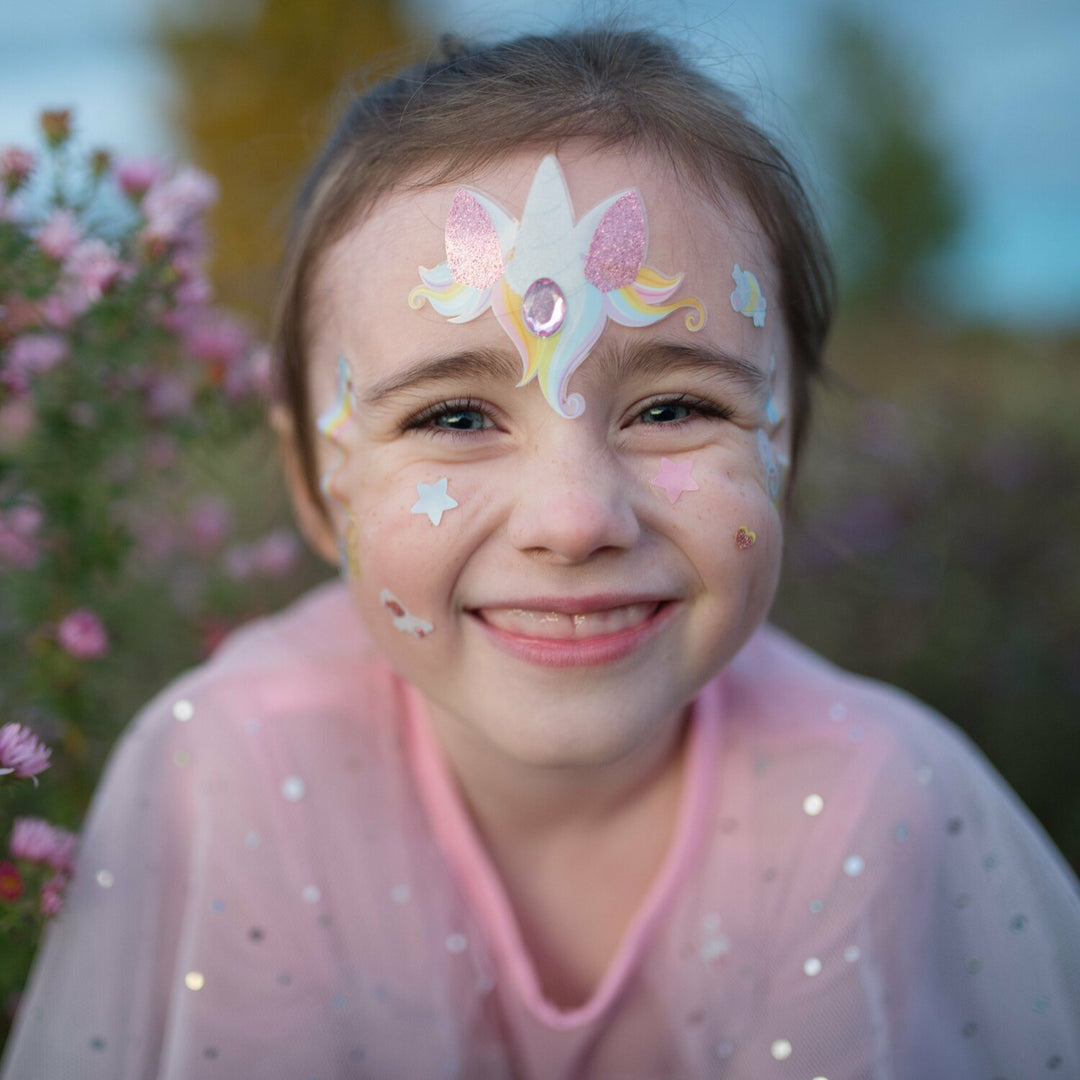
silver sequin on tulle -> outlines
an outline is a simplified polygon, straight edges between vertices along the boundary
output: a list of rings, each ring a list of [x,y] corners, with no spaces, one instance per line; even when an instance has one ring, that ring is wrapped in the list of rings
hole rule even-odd
[[[174,703],[172,707],[172,714],[176,720],[183,722],[187,722],[191,720],[194,715],[194,706],[189,700],[181,699]]]

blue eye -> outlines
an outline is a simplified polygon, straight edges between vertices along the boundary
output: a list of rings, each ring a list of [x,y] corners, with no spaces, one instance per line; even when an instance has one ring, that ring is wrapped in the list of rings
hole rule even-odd
[[[692,411],[685,405],[675,402],[662,402],[649,407],[640,414],[641,421],[646,424],[661,424],[675,422],[687,419]]]
[[[453,431],[479,431],[491,426],[490,422],[486,416],[478,410],[457,408],[444,411],[430,418],[430,423],[436,427]]]

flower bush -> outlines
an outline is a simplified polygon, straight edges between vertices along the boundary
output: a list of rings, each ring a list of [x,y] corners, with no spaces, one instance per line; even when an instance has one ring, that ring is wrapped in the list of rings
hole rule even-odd
[[[280,527],[280,507],[260,523],[264,535],[241,537],[230,493],[219,490],[232,479],[248,498],[250,469],[265,469],[262,416],[269,378],[269,356],[244,323],[216,307],[205,268],[209,247],[204,217],[218,195],[216,181],[194,168],[79,149],[69,112],[57,109],[41,115],[41,147],[0,147],[0,933],[0,1002],[9,1014],[44,920],[61,909],[79,823],[111,743],[137,706],[181,668],[204,656],[237,622],[276,605],[291,591],[301,549],[294,535]],[[39,774],[51,765],[48,782],[37,787]]]

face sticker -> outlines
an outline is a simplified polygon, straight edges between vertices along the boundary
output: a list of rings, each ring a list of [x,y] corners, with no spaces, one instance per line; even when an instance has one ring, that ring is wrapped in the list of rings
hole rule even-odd
[[[783,421],[784,417],[777,410],[774,400],[776,369],[776,361],[775,354],[771,354],[769,360],[769,368],[768,372],[769,384],[768,396],[765,407],[766,417],[770,432],[775,431]]]
[[[736,531],[734,537],[735,546],[740,550],[748,550],[756,544],[757,533],[745,526],[740,526]]]
[[[601,335],[608,319],[626,327],[646,327],[685,307],[687,328],[694,332],[704,326],[706,314],[702,302],[693,296],[670,302],[684,275],[669,278],[646,265],[647,229],[643,203],[637,189],[625,190],[601,202],[576,222],[565,180],[555,156],[543,158],[535,174],[520,222],[482,192],[462,187],[456,192],[445,226],[446,261],[433,269],[418,268],[423,284],[410,292],[409,305],[418,310],[428,300],[438,313],[459,324],[473,320],[490,308],[518,351],[524,367],[520,387],[537,378],[545,399],[559,415],[570,419],[581,415],[586,405],[580,394],[568,394],[567,383]]]
[[[337,384],[336,397],[330,407],[317,418],[317,430],[340,451],[334,466],[321,476],[320,487],[326,496],[342,502],[341,495],[333,490],[333,478],[344,463],[346,450],[340,434],[343,428],[355,414],[356,404],[352,373],[348,363],[344,356],[339,356],[337,362]]]
[[[775,502],[779,499],[781,487],[781,470],[779,461],[773,447],[772,443],[764,429],[760,428],[757,431],[757,438],[759,454],[765,470],[766,488],[770,498]]]
[[[751,272],[742,270],[736,263],[731,274],[736,286],[730,296],[732,309],[752,318],[755,327],[765,327],[766,301],[755,275]]]
[[[666,458],[661,458],[661,468],[659,473],[651,479],[650,483],[664,490],[672,505],[678,500],[682,493],[699,490],[699,485],[691,476],[691,471],[693,467],[693,460],[687,459],[680,462],[674,462]]]
[[[448,478],[442,477],[433,485],[428,485],[421,482],[416,485],[419,498],[411,508],[411,514],[426,514],[433,526],[440,526],[443,513],[458,506],[458,502],[447,494]]]
[[[394,626],[400,631],[421,639],[431,634],[434,628],[432,623],[409,613],[400,600],[389,589],[383,589],[380,594],[380,601],[385,609],[390,612]]]

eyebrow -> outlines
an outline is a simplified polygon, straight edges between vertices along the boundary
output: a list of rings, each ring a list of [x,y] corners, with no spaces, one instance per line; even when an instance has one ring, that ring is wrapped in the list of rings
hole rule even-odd
[[[607,368],[609,375],[617,381],[643,375],[658,375],[674,371],[734,382],[753,395],[766,395],[768,374],[749,360],[713,346],[651,340],[616,352],[600,349],[591,354],[594,364]],[[523,372],[519,354],[493,349],[477,349],[463,351],[418,362],[395,374],[374,384],[364,395],[365,405],[376,406],[399,394],[417,392],[427,385],[453,381],[519,381]]]

